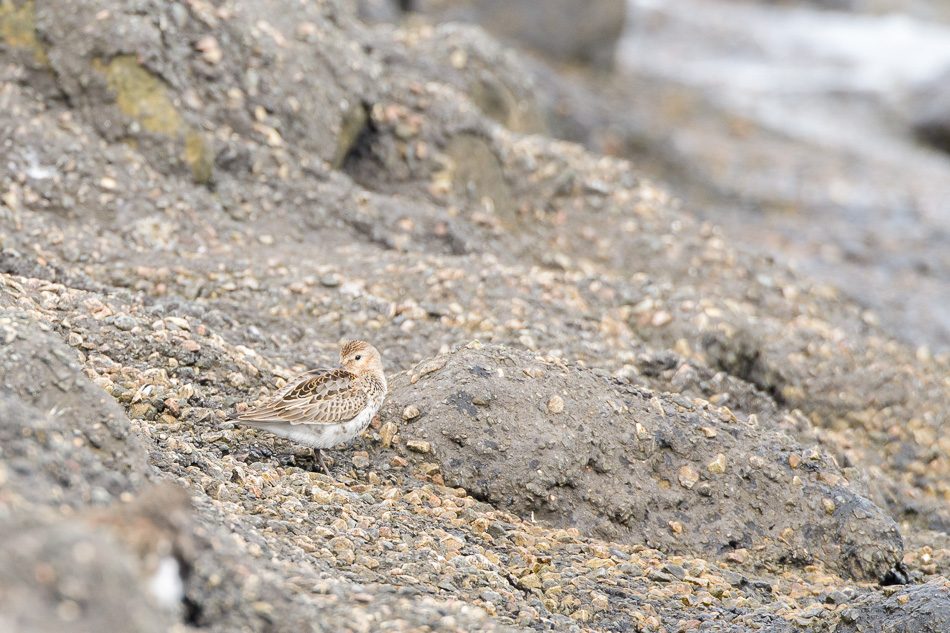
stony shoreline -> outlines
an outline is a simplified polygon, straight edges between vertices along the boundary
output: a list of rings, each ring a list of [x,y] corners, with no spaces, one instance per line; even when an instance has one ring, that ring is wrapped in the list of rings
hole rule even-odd
[[[532,81],[512,54],[473,28],[364,26],[345,2],[283,3],[272,13],[252,3],[143,4],[140,10],[104,2],[0,4],[0,20],[34,34],[33,40],[3,36],[0,137],[9,153],[0,170],[0,399],[0,629],[18,631],[90,630],[870,631],[879,626],[938,627],[948,612],[950,448],[943,434],[950,358],[903,346],[878,326],[873,313],[733,242],[717,228],[697,221],[625,162],[591,155],[577,146],[503,129],[465,95],[477,79],[531,104]],[[331,451],[333,479],[317,472],[303,449],[225,422],[234,406],[271,394],[298,371],[332,363],[341,340],[362,337],[380,348],[393,389],[375,424],[350,446]],[[142,114],[145,104],[165,113],[164,128]]]

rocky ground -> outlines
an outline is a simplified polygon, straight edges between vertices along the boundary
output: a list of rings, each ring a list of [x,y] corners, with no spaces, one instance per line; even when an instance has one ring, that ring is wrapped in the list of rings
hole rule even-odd
[[[949,615],[950,443],[943,434],[950,358],[906,347],[878,325],[875,313],[736,244],[717,227],[696,221],[630,165],[536,134],[545,106],[519,57],[474,28],[365,26],[348,3],[0,2],[0,137],[5,159],[0,166],[0,385],[0,630],[452,630],[837,631],[940,630]],[[334,362],[341,340],[368,339],[382,351],[392,390],[372,429],[349,446],[330,452],[332,479],[317,471],[307,450],[224,421],[237,405],[271,394],[297,371]]]

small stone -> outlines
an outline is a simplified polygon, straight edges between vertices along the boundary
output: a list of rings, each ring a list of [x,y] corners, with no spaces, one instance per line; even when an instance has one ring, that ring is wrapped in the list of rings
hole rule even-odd
[[[396,468],[403,468],[408,465],[408,461],[404,458],[397,455],[392,458],[390,462],[390,466]]]
[[[554,414],[558,414],[564,411],[564,403],[563,398],[559,395],[554,395],[548,400],[547,404],[547,408],[550,413]]]
[[[591,617],[591,613],[583,609],[579,609],[573,613],[570,617],[575,620],[580,622],[584,622],[588,621]]]
[[[629,561],[631,557],[625,552],[615,547],[611,547],[608,551],[612,557],[618,560],[625,561]]]
[[[82,336],[75,332],[70,332],[68,336],[67,341],[69,345],[75,347],[80,345],[84,342]]]
[[[170,316],[165,319],[166,323],[174,326],[180,330],[190,331],[190,324],[186,319],[179,317],[174,316]]]
[[[317,31],[316,25],[312,22],[307,21],[300,24],[296,27],[295,34],[300,39],[305,40],[313,36]]]
[[[404,408],[402,415],[403,419],[408,421],[417,418],[420,414],[420,410],[416,407],[412,405],[409,405]]]
[[[662,571],[654,568],[647,571],[646,577],[650,580],[657,582],[663,582],[667,583],[675,581],[677,579],[672,575]]]
[[[603,594],[598,593],[593,596],[591,601],[591,605],[598,610],[604,610],[608,608],[609,604],[609,600],[607,596]]]
[[[678,479],[681,486],[687,489],[692,489],[695,484],[699,481],[700,475],[695,469],[689,466],[684,466],[679,469]]]
[[[451,550],[460,550],[464,546],[464,542],[456,536],[452,535],[448,535],[440,540],[440,544],[446,549]],[[540,581],[538,585],[540,588]]]
[[[422,475],[428,476],[438,472],[440,468],[439,464],[430,462],[424,462],[419,466],[419,470]]]
[[[506,536],[507,532],[501,524],[501,523],[496,521],[487,527],[487,533],[491,536],[495,538],[500,538]]]
[[[353,453],[351,460],[354,467],[358,469],[363,469],[369,466],[370,461],[369,456],[367,451],[357,451]]]
[[[822,505],[826,513],[830,515],[834,513],[836,507],[834,501],[828,498],[822,498]]]
[[[429,442],[420,440],[409,440],[406,444],[407,448],[412,451],[424,454],[431,452],[431,445]]]
[[[247,379],[242,373],[238,372],[231,372],[228,376],[228,380],[231,385],[236,388],[244,387],[247,383]]]
[[[465,68],[468,62],[468,57],[466,52],[459,48],[454,48],[450,54],[449,59],[452,66],[458,70]]]
[[[541,581],[536,574],[531,573],[524,576],[518,580],[518,585],[522,588],[528,590],[537,589],[541,589]]]
[[[155,409],[151,404],[142,402],[134,405],[130,408],[130,417],[141,419],[153,419],[156,413]]]
[[[682,580],[693,585],[704,587],[708,587],[709,583],[708,579],[686,575]]]
[[[273,605],[267,602],[261,601],[257,601],[252,604],[255,613],[259,616],[263,617],[269,620],[273,616],[274,610]]]
[[[183,339],[181,342],[181,347],[187,351],[193,353],[198,351],[201,349],[201,345],[195,341],[190,339]]]
[[[723,474],[726,470],[726,459],[723,453],[718,453],[713,460],[708,463],[707,468],[711,473],[718,474]]]
[[[227,485],[223,483],[216,483],[208,492],[212,498],[223,502],[232,500],[232,497]]]
[[[213,65],[217,65],[223,58],[223,54],[216,39],[212,35],[207,35],[196,42],[195,49],[201,52],[204,60]]]
[[[437,358],[427,362],[420,368],[418,376],[421,377],[439,370],[445,367],[447,360],[446,358]]]
[[[340,276],[334,273],[330,273],[321,277],[320,282],[324,287],[336,287],[341,284],[341,280]]]
[[[683,526],[681,522],[673,520],[668,523],[671,530],[674,534],[679,534],[683,532]]]
[[[596,569],[607,566],[613,566],[614,562],[609,559],[601,558],[594,558],[586,562],[586,566]]]
[[[702,427],[702,432],[704,433],[705,437],[710,439],[718,436],[718,432],[715,428],[706,426],[708,427]]]
[[[384,448],[390,448],[393,442],[393,438],[398,430],[396,426],[392,421],[388,421],[382,425],[379,431],[380,440]]]
[[[136,325],[136,321],[133,317],[126,315],[121,315],[116,318],[114,322],[115,326],[120,330],[125,331],[129,331],[133,329]]]
[[[670,564],[664,565],[661,569],[666,573],[670,575],[679,580],[683,580],[686,576],[686,568],[681,565],[675,565],[671,563]]]
[[[654,314],[651,320],[651,325],[654,327],[661,327],[668,324],[672,321],[672,316],[669,312],[660,310]]]
[[[788,456],[788,462],[791,468],[795,469],[800,465],[802,461],[799,455],[793,453]]]
[[[323,504],[329,503],[331,499],[331,495],[329,492],[318,486],[312,486],[308,491],[308,495],[311,500],[316,503]]]
[[[834,590],[827,596],[825,600],[827,603],[834,604],[838,605],[843,604],[849,601],[849,596],[843,592],[839,590]]]
[[[747,557],[748,553],[745,548],[741,548],[729,553],[726,557],[728,561],[733,562],[740,564],[744,563]]]

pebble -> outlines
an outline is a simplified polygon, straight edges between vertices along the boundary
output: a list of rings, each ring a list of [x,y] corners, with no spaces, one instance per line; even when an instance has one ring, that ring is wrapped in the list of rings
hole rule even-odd
[[[431,452],[431,445],[429,442],[421,440],[408,440],[406,443],[406,447],[410,450],[418,453],[427,454]]]
[[[126,315],[122,315],[115,318],[114,324],[119,330],[126,331],[131,331],[137,324],[136,319],[130,316]]]
[[[690,489],[699,481],[700,475],[695,469],[689,466],[684,466],[679,469],[678,476],[678,481],[683,488]]]
[[[708,463],[707,468],[711,473],[718,474],[723,474],[726,470],[726,459],[724,454],[718,453],[713,460]]]
[[[390,448],[397,431],[397,427],[392,421],[387,421],[380,426],[379,434],[381,445],[385,448]]]

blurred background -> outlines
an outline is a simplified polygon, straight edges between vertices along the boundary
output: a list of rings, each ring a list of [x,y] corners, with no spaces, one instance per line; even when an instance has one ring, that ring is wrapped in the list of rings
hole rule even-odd
[[[631,159],[636,169],[676,194],[690,213],[723,226],[727,237],[840,288],[873,311],[865,315],[926,353],[950,349],[950,3],[939,0],[792,0],[784,2],[725,0],[597,0],[583,3],[569,0],[362,0],[362,14],[370,21],[472,22],[526,51],[544,111],[520,122],[521,132],[541,131],[583,144],[595,151]]]

